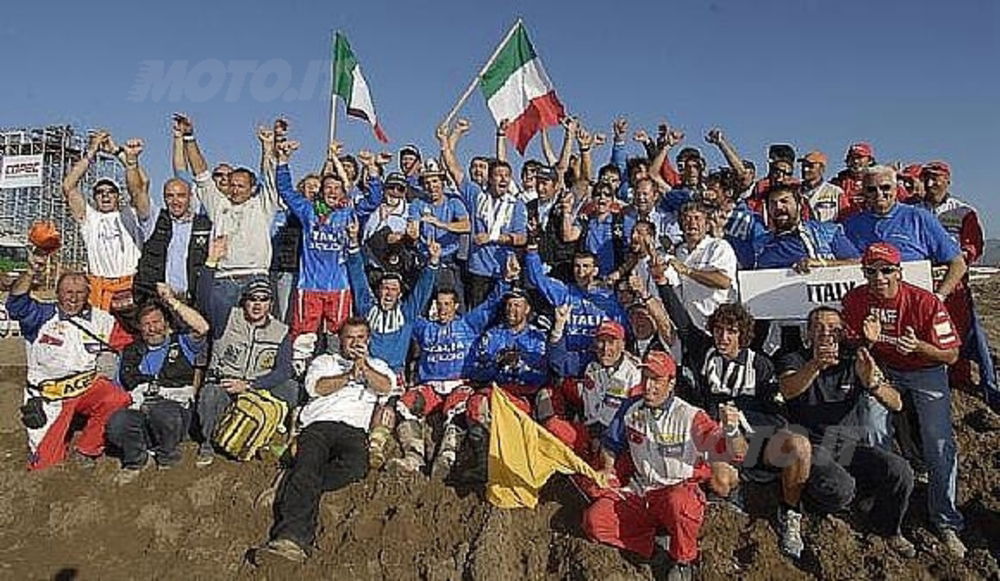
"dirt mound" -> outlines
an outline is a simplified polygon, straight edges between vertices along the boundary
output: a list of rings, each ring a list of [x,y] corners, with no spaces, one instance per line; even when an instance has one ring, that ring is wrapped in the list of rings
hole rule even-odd
[[[24,433],[16,418],[24,369],[14,365],[24,353],[11,341],[0,342],[0,563],[0,578],[19,579],[330,579],[459,580],[478,579],[655,579],[664,574],[665,562],[649,562],[583,540],[578,520],[585,503],[565,479],[558,477],[549,482],[537,511],[501,511],[486,505],[476,493],[460,492],[417,476],[382,473],[324,498],[316,555],[307,564],[253,567],[245,560],[247,549],[263,540],[271,521],[270,510],[254,506],[259,494],[270,486],[277,467],[273,461],[240,465],[220,460],[207,469],[195,469],[190,447],[182,464],[167,472],[148,471],[129,487],[116,487],[111,482],[118,465],[107,459],[90,471],[70,463],[40,474],[24,472]],[[885,548],[881,540],[865,533],[864,518],[806,517],[807,554],[796,564],[779,554],[773,522],[775,489],[757,489],[748,515],[712,505],[703,533],[701,579],[1000,579],[1000,430],[994,429],[1000,420],[974,395],[959,392],[954,395],[953,413],[960,452],[959,501],[969,525],[963,537],[971,550],[963,563],[949,557],[924,527],[926,488],[917,486],[906,526],[919,549],[918,558],[903,561]],[[980,290],[981,303],[993,341],[1000,342],[1000,283]]]

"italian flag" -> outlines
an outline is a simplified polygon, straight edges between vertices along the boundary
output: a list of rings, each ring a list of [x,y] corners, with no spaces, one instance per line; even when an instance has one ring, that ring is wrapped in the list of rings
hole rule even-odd
[[[564,110],[522,23],[518,22],[492,61],[480,76],[480,85],[494,119],[498,124],[505,119],[509,120],[507,136],[522,155],[530,140],[541,128],[557,124],[564,114]]]
[[[378,121],[367,82],[362,74],[360,66],[346,38],[338,32],[335,36],[333,50],[333,96],[339,96],[344,100],[347,115],[361,119],[369,123],[373,128],[376,138],[383,143],[388,143],[388,139]]]

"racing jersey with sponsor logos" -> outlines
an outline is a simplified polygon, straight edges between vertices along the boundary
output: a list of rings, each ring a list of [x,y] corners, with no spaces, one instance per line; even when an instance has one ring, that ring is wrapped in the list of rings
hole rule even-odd
[[[626,319],[624,311],[613,291],[605,288],[595,288],[587,291],[574,284],[568,285],[544,274],[544,269],[539,254],[535,251],[528,251],[525,257],[525,264],[529,283],[536,286],[545,298],[554,308],[568,303],[573,307],[570,318],[564,330],[567,351],[576,356],[572,365],[561,366],[561,374],[567,377],[578,377],[592,359],[592,347],[595,330],[604,320],[613,320],[625,325]]]
[[[618,410],[602,440],[602,445],[617,455],[629,451],[636,472],[627,487],[638,494],[688,481],[706,477],[704,453],[711,451],[722,455],[726,450],[726,442],[720,426],[702,410],[672,395],[662,406],[655,408],[647,406],[641,397],[629,400]]]
[[[71,317],[62,312],[55,303],[42,303],[32,298],[27,294],[8,296],[6,307],[10,317],[19,323],[21,332],[27,343],[27,380],[30,385],[38,385],[45,381],[65,378],[78,374],[95,370],[98,356],[106,344],[111,344],[116,325],[114,317],[101,309],[89,307],[79,314]],[[90,333],[80,328],[85,327]]]
[[[475,364],[473,370],[475,380],[485,383],[494,382],[501,386],[520,387],[532,392],[545,385],[548,379],[548,347],[545,333],[540,329],[529,324],[518,332],[506,325],[497,326],[487,330],[474,347]]]
[[[579,391],[583,404],[584,422],[588,425],[598,423],[606,427],[610,424],[618,410],[629,398],[638,394],[641,390],[642,374],[638,360],[629,353],[624,353],[618,364],[608,368],[595,361],[588,365],[579,384]]]
[[[982,254],[984,249],[984,239],[983,230],[976,209],[970,205],[949,195],[942,203],[932,207],[926,204],[922,205],[936,216],[946,231],[959,245],[966,261],[970,265],[976,262]]]
[[[417,320],[414,328],[413,337],[420,349],[417,372],[418,382],[441,381],[471,378],[474,359],[471,355],[473,347],[489,323],[509,286],[503,282],[498,282],[493,291],[484,302],[468,313],[447,323],[421,318]]]
[[[287,164],[279,164],[276,169],[276,181],[279,194],[284,202],[301,223],[303,240],[298,285],[299,289],[319,291],[348,290],[350,286],[347,275],[346,258],[348,244],[347,227],[356,216],[351,208],[332,209],[329,213],[321,214],[317,213],[314,203],[294,190],[290,173]]]
[[[858,336],[862,336],[863,321],[869,315],[875,315],[881,323],[881,335],[872,347],[873,354],[879,363],[898,370],[912,370],[940,365],[914,353],[904,354],[897,349],[899,338],[912,328],[917,338],[944,350],[961,347],[961,340],[943,303],[933,293],[902,281],[895,297],[882,299],[871,293],[867,285],[856,287],[847,293],[843,300],[843,314],[848,328]]]

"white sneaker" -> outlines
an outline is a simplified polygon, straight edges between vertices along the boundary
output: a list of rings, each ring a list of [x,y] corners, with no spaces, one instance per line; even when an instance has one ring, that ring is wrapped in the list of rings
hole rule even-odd
[[[795,559],[799,559],[804,548],[804,543],[801,532],[802,513],[790,509],[782,510],[779,506],[778,521],[779,525],[780,547],[781,551],[787,555]]]
[[[960,559],[964,558],[967,550],[964,544],[953,529],[944,529],[938,532],[938,537],[947,550],[954,556]]]

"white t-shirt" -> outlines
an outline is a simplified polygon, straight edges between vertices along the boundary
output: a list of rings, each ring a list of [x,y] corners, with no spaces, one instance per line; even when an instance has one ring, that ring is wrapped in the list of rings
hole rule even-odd
[[[87,204],[84,219],[79,226],[88,256],[88,270],[91,275],[107,278],[114,278],[135,275],[141,252],[141,248],[135,237],[141,232],[130,207],[123,211],[130,214],[127,215],[120,211],[104,213],[98,211]],[[129,227],[126,220],[131,220],[133,226]]]
[[[737,259],[735,253],[729,243],[722,239],[706,236],[691,252],[683,243],[677,247],[677,258],[687,266],[696,270],[718,271],[728,276],[732,282],[729,289],[719,289],[706,286],[686,276],[680,277],[681,299],[696,326],[704,330],[706,321],[719,305],[734,302],[737,296]]]
[[[308,369],[305,380],[305,388],[311,400],[303,407],[300,416],[300,424],[303,428],[314,422],[325,421],[338,421],[368,431],[373,411],[380,398],[379,394],[357,381],[351,381],[338,391],[323,396],[316,394],[316,384],[320,379],[344,374],[353,367],[353,362],[344,358],[338,354],[324,354],[314,359]],[[369,356],[367,363],[374,370],[390,379],[393,392],[397,387],[396,376],[386,362]]]

